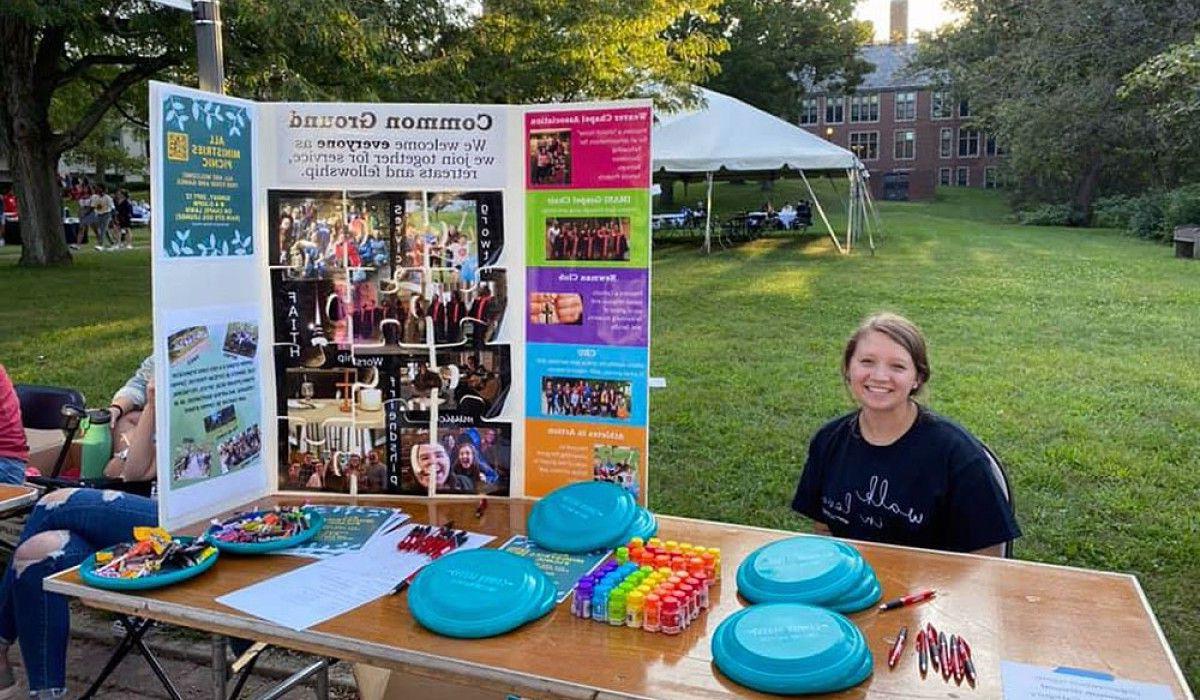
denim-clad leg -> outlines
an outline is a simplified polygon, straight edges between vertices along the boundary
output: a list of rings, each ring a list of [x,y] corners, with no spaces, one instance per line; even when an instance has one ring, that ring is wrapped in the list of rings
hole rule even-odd
[[[76,565],[93,552],[132,539],[132,527],[157,524],[157,503],[149,499],[114,491],[90,489],[64,489],[47,495],[36,505],[27,522],[13,560],[0,583],[0,638],[7,642],[19,641],[32,693],[54,698],[65,686],[65,665],[69,628],[69,608],[65,597],[44,592],[42,582],[44,578]]]

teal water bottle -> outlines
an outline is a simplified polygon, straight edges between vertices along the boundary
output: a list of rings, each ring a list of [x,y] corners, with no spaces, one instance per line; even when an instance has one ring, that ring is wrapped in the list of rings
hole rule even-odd
[[[103,477],[104,468],[112,457],[112,445],[111,412],[103,409],[88,410],[83,427],[83,435],[78,441],[80,445],[80,456],[81,478],[90,479]]]

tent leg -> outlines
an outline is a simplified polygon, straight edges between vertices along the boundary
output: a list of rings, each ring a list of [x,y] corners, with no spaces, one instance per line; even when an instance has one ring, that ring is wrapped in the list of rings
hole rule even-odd
[[[800,176],[821,218],[825,225],[826,229],[839,252],[844,253],[846,252],[833,230],[825,213],[821,204],[803,171],[799,169]]]
[[[711,253],[711,233],[712,211],[713,173],[709,172],[707,175],[706,213],[705,231],[704,242],[704,252],[707,254]]]

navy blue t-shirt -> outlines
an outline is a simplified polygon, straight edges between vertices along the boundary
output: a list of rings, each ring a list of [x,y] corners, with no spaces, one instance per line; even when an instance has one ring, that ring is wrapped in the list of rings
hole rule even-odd
[[[834,536],[932,549],[965,552],[985,548],[1020,537],[1020,530],[982,444],[963,428],[923,407],[913,426],[895,442],[886,446],[870,445],[858,430],[858,411],[836,419],[822,427],[810,442],[808,457],[792,506],[796,511],[827,525]]]

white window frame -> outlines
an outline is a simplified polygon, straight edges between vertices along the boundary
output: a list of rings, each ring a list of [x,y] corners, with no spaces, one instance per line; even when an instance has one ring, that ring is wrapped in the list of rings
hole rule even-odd
[[[916,149],[917,147],[917,135],[915,129],[898,129],[893,132],[893,160],[902,161],[908,161],[915,160],[917,155]],[[901,134],[911,134],[912,154],[908,156],[897,155],[897,148],[900,143],[899,138]]]
[[[938,184],[942,186],[953,186],[953,169],[949,167],[940,167],[938,173]]]
[[[987,166],[984,168],[983,181],[983,189],[999,189],[1000,187],[999,172],[997,166]]]
[[[820,98],[816,97],[801,97],[799,125],[810,126],[820,124],[820,106],[821,108]],[[811,115],[811,121],[805,118]]]
[[[917,114],[918,93],[915,91],[899,91],[894,94],[894,121],[901,122],[915,121]],[[900,112],[901,98],[902,95],[907,96],[911,96],[911,116],[901,116]]]
[[[826,97],[824,106],[825,110],[824,115],[826,124],[841,124],[845,123],[847,106],[845,96],[841,96],[833,98]],[[836,110],[840,105],[841,114],[839,119],[830,119],[830,109]],[[831,107],[830,103],[831,99],[835,102]]]
[[[982,133],[977,129],[969,127],[959,127],[956,151],[959,158],[976,158],[980,156],[981,148]],[[963,146],[970,143],[970,137],[966,136],[968,141],[964,142],[964,134],[971,134],[972,132],[975,136],[974,141],[975,145],[974,154],[969,152],[964,153]]]
[[[967,166],[958,166],[955,170],[955,186],[964,187],[970,187],[970,168]],[[960,183],[958,175],[963,173],[963,177]]]
[[[849,101],[849,108],[848,123],[878,123],[880,116],[880,98],[879,93],[862,93],[850,96]],[[862,114],[865,108],[870,117],[873,108],[873,118],[863,119]],[[854,118],[855,110],[856,105],[858,108],[859,116],[858,120]]]
[[[969,99],[963,99],[958,101],[955,111],[959,118],[969,118],[971,114]]]
[[[942,127],[939,131],[939,157],[945,159],[951,158],[955,155],[956,143],[954,129],[950,127]]]
[[[936,109],[939,105],[943,106],[948,103],[953,104],[952,94],[948,91],[931,91],[930,116],[932,120],[945,120],[952,119],[955,112],[955,107],[952,107],[947,115],[939,116]]]
[[[857,131],[849,132],[847,141],[849,150],[857,156],[863,161],[876,161],[880,159],[879,137],[880,133],[877,129],[873,131]],[[875,142],[875,157],[868,157],[865,153],[861,157],[854,150],[853,140],[856,135],[863,136],[868,136],[873,135]],[[866,152],[869,152],[869,142],[866,146]]]

